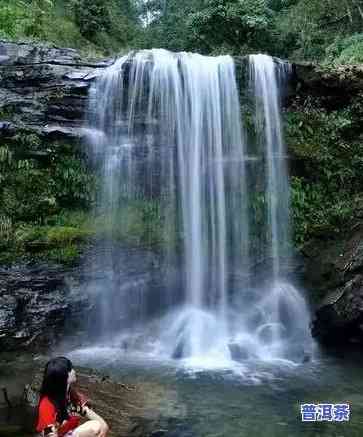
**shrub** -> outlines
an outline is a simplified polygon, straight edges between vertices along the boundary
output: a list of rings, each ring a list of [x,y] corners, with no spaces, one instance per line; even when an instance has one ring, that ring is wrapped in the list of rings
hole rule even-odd
[[[76,206],[89,206],[94,200],[94,195],[96,188],[96,179],[87,169],[84,163],[80,159],[73,156],[68,157],[58,157],[53,163],[53,178],[56,189],[56,196],[61,206],[73,207]]]
[[[71,265],[77,262],[79,258],[80,254],[80,248],[76,245],[70,245],[64,248],[57,248],[50,251],[47,255],[46,259],[54,262],[58,264]]]
[[[363,33],[357,33],[351,36],[343,38],[336,38],[335,42],[326,48],[326,59],[328,62],[332,62],[336,64],[350,64],[363,63]]]
[[[287,141],[290,152],[298,161],[299,165],[299,177],[292,178],[291,185],[291,193],[292,215],[294,223],[295,243],[301,244],[314,235],[323,231],[327,233],[341,231],[354,218],[355,210],[355,199],[361,196],[363,183],[363,143],[360,137],[360,123],[362,104],[358,98],[349,108],[328,113],[320,109],[318,102],[307,102],[305,106],[286,115],[286,125]]]

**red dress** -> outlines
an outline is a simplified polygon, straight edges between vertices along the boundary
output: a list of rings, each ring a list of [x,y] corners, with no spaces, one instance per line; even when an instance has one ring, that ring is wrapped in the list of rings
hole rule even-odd
[[[37,432],[41,432],[47,427],[52,425],[57,426],[58,424],[58,436],[61,437],[78,427],[80,422],[80,418],[76,416],[72,416],[67,420],[63,422],[60,426],[57,422],[57,413],[56,409],[54,405],[46,395],[40,400],[39,407],[38,422],[36,428]]]

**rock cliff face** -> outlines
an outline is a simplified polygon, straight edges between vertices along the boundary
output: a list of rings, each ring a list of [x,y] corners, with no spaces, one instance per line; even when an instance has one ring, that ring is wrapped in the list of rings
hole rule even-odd
[[[113,63],[115,59],[109,59],[98,61],[84,61],[76,50],[68,48],[55,48],[25,43],[13,43],[0,40],[0,138],[12,136],[18,128],[27,128],[52,140],[60,138],[82,138],[86,133],[83,127],[87,108],[87,95],[90,84],[105,68]],[[321,97],[333,108],[339,100],[339,105],[363,91],[363,66],[354,66],[328,71],[313,64],[294,64],[289,98],[312,96]],[[243,81],[247,64],[247,57],[236,57],[237,77]]]
[[[106,63],[84,63],[78,53],[71,49],[48,48],[24,43],[18,44],[0,41],[0,144],[9,142],[21,134],[27,136],[35,133],[46,141],[52,141],[60,138],[72,141],[81,138],[83,134],[82,128],[89,80],[105,67]],[[43,264],[35,266],[17,266],[0,269],[0,350],[5,351],[37,346],[49,346],[58,341],[61,333],[75,328],[87,306],[87,298],[69,285],[70,273],[61,268]],[[43,159],[47,154],[47,150],[34,150],[30,158]]]
[[[51,347],[61,340],[62,336],[67,333],[75,334],[80,328],[84,313],[90,309],[87,295],[80,292],[78,287],[71,287],[72,272],[54,266],[38,265],[34,267],[21,266],[0,269],[0,348],[2,352],[7,351],[38,347]]]
[[[164,274],[160,268],[157,254],[140,248],[132,248],[121,245],[112,249],[105,244],[88,245],[78,266],[68,267],[48,264],[20,265],[0,268],[0,352],[23,351],[29,350],[36,352],[51,349],[66,341],[68,345],[77,346],[102,337],[109,331],[114,332],[131,313],[137,310],[132,304],[139,299],[145,299],[149,296],[155,303],[154,312],[158,313],[158,304],[167,294]],[[175,273],[175,278],[169,278],[168,286],[175,288],[179,285],[178,277]],[[127,293],[129,297],[128,308],[121,306],[123,293]],[[111,298],[109,306],[104,298],[105,290]]]
[[[73,49],[52,48],[25,43],[11,43],[0,40],[0,143],[11,140],[21,132],[27,135],[34,133],[41,137],[45,143],[59,140],[78,141],[85,136],[84,122],[87,112],[87,95],[90,84],[114,60],[96,61],[86,61]],[[64,271],[43,266],[37,268],[21,267],[0,271],[0,349],[15,349],[21,346],[40,344],[50,344],[56,340],[55,334],[80,318],[80,314],[88,305],[84,296],[72,291],[65,281]],[[325,342],[363,341],[363,224],[359,224],[342,238],[316,240],[304,250],[306,261],[306,283],[313,294],[319,293],[323,300],[316,312],[314,333]],[[334,109],[339,105],[346,104],[363,90],[363,68],[358,66],[348,67],[329,71],[314,64],[293,65],[293,74],[289,95],[289,102],[306,99],[310,96],[321,98],[327,109]],[[246,58],[238,58],[236,63],[239,76],[243,81]],[[34,157],[41,159],[42,154],[47,155],[47,150],[35,150]]]
[[[306,259],[306,270],[305,275],[309,289],[323,296],[316,309],[312,333],[328,346],[346,346],[363,343],[363,223],[357,223],[354,229],[330,240],[324,239],[314,240],[303,249]]]
[[[82,127],[85,114],[87,95],[89,84],[108,64],[112,63],[113,59],[103,62],[84,62],[75,50],[43,47],[29,44],[17,44],[0,41],[0,132],[2,137],[10,137],[16,133],[17,129],[25,128],[53,140],[59,137],[66,138],[81,138],[84,134]]]

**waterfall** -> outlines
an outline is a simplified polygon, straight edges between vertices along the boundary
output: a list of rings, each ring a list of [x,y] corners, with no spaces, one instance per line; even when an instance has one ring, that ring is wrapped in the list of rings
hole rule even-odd
[[[265,146],[266,176],[267,214],[269,237],[270,254],[272,261],[273,279],[277,279],[280,273],[280,264],[281,258],[289,247],[290,239],[289,206],[289,191],[287,167],[286,163],[287,157],[282,136],[280,109],[279,80],[286,80],[289,73],[289,64],[274,62],[271,57],[264,55],[250,55],[250,62],[251,80],[256,106],[256,121],[259,125],[257,130],[262,131],[262,142]]]
[[[88,124],[93,161],[100,169],[102,186],[97,215],[103,217],[108,240],[112,246],[121,234],[120,244],[148,246],[147,241],[131,241],[137,219],[148,210],[158,217],[160,268],[167,278],[170,271],[178,271],[179,286],[166,282],[159,287],[164,291],[157,298],[144,285],[142,298],[133,288],[127,292],[118,278],[122,273],[110,267],[110,280],[114,292],[100,291],[103,319],[101,330],[120,332],[123,340],[142,350],[141,342],[151,344],[156,354],[170,358],[207,359],[227,361],[252,358],[263,359],[280,359],[289,358],[296,342],[309,343],[309,315],[303,297],[284,276],[280,260],[286,256],[289,243],[289,193],[286,159],[281,129],[279,84],[286,74],[286,64],[277,64],[269,56],[258,55],[250,57],[250,81],[256,115],[256,136],[259,145],[250,145],[243,122],[233,59],[229,56],[209,57],[188,53],[173,54],[160,48],[128,55],[119,59],[98,78],[90,91]],[[266,198],[265,223],[259,225],[258,232],[267,236],[263,257],[272,259],[272,270],[267,279],[260,281],[254,273],[256,263],[253,208],[253,199],[258,190],[254,181],[256,172],[264,177],[266,182],[261,194]],[[123,323],[112,322],[112,315],[119,305]],[[138,332],[144,340],[133,340]],[[112,259],[104,258],[102,262],[112,264]],[[157,311],[151,308],[157,299]]]

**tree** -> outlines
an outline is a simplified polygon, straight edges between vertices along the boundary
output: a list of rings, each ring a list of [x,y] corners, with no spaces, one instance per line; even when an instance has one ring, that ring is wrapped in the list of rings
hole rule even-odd
[[[275,25],[279,31],[281,43],[281,47],[286,44],[287,39],[290,45],[287,55],[302,59],[315,59],[322,60],[325,56],[325,49],[332,44],[339,44],[340,40],[357,32],[361,32],[363,21],[363,4],[362,0],[300,0],[289,7],[283,9],[275,21]]]
[[[82,36],[99,46],[106,48],[113,51],[130,45],[138,25],[138,20],[136,8],[131,0],[70,0],[72,9],[74,14],[74,19],[79,29]]]
[[[204,0],[186,0],[182,2],[175,0],[140,0],[138,3],[138,12],[143,24],[143,29],[139,34],[139,36],[135,42],[136,46],[143,48],[161,47],[176,51],[185,50],[195,50],[196,48],[191,40],[191,34],[188,25],[188,17],[202,7]]]
[[[82,35],[91,41],[98,32],[105,32],[109,31],[111,24],[111,18],[110,16],[104,0],[94,0],[91,2],[88,0],[73,0],[72,5],[75,17],[75,21],[79,28]]]
[[[253,49],[265,49],[268,39],[272,15],[272,10],[269,8],[267,0],[206,0],[203,8],[190,16],[188,26],[196,41],[208,50],[214,49],[220,47],[227,47],[230,51],[235,52],[247,51]]]

